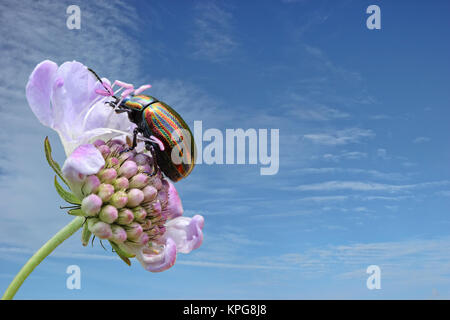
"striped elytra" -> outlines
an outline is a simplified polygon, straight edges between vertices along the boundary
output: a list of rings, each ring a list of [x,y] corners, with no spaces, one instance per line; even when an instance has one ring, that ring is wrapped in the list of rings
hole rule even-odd
[[[188,176],[192,171],[195,165],[196,149],[195,142],[190,128],[178,113],[173,108],[151,96],[145,95],[136,95],[123,100],[121,106],[142,112],[141,119],[134,119],[136,123],[146,137],[154,136],[160,140],[164,146],[164,151],[155,146],[155,153],[158,165],[167,177],[175,182]],[[172,152],[178,155],[180,160],[183,159],[180,164],[172,162]]]

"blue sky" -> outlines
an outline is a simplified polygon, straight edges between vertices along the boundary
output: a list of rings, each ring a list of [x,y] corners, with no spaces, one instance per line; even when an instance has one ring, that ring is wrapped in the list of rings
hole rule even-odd
[[[43,156],[43,138],[50,136],[56,160],[64,162],[64,152],[56,134],[39,123],[28,107],[23,93],[27,79],[36,64],[47,58],[59,63],[76,59],[97,71],[102,76],[136,84],[152,83],[151,93],[175,108],[192,127],[194,120],[203,120],[203,129],[280,129],[280,167],[277,175],[261,177],[258,165],[198,165],[189,178],[176,183],[187,215],[205,215],[204,245],[189,255],[178,255],[176,266],[158,275],[144,271],[136,261],[131,268],[98,246],[82,248],[79,233],[64,243],[36,269],[17,294],[17,299],[210,299],[394,299],[450,299],[450,182],[448,137],[450,53],[448,12],[450,5],[447,1],[350,1],[275,0],[271,1],[159,1],[101,2],[2,1],[0,5],[1,68],[0,184],[1,203],[0,244],[0,292],[4,289],[33,252],[71,219],[58,207],[63,204],[52,187],[53,175]],[[66,267],[75,263],[82,271],[81,290],[66,290]],[[381,30],[366,29],[366,8],[373,3],[381,7]],[[81,30],[66,29],[66,7],[77,3],[81,9]],[[381,290],[366,289],[367,266],[378,265],[381,269]]]

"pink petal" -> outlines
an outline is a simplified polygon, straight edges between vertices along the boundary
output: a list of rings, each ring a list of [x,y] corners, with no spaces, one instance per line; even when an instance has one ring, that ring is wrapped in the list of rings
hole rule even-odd
[[[178,217],[166,223],[166,231],[164,235],[165,239],[173,239],[176,244],[177,251],[183,253],[188,253],[197,248],[201,245],[203,240],[203,236],[202,229],[204,225],[204,219],[201,215],[196,215],[192,218],[182,217]]]
[[[173,219],[182,215],[183,213],[183,209],[182,205],[181,200],[175,187],[172,183],[166,180],[168,184],[167,195],[168,193],[168,202],[167,206],[164,210],[164,211],[167,215],[168,219]]]
[[[171,239],[169,237],[166,241],[164,248],[160,253],[154,253],[150,248],[144,248],[135,256],[140,262],[143,267],[147,270],[153,272],[159,272],[164,271],[168,269],[173,266],[176,260],[176,256],[177,250],[175,242]]]
[[[50,103],[54,78],[58,68],[57,64],[49,60],[45,60],[36,66],[29,78],[26,88],[26,96],[29,104],[32,110],[41,123],[52,128],[54,122],[53,115],[53,109]]]

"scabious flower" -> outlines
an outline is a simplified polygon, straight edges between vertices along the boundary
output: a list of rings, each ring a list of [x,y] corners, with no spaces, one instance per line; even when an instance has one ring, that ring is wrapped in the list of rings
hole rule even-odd
[[[76,61],[64,63],[60,66],[50,60],[45,60],[37,65],[29,78],[26,88],[26,96],[31,109],[42,124],[51,128],[58,132],[67,156],[71,154],[78,146],[100,139],[107,140],[117,135],[116,130],[131,132],[135,126],[128,119],[126,114],[115,114],[112,108],[104,106],[106,98],[97,94],[95,90],[101,90],[103,87],[84,65]],[[108,84],[109,80],[105,78],[101,80]]]
[[[180,198],[173,184],[165,179],[154,159],[146,152],[130,151],[119,131],[132,132],[133,126],[125,115],[115,114],[112,108],[104,103],[110,98],[97,94],[103,88],[83,64],[76,62],[67,62],[58,67],[54,62],[44,61],[36,66],[29,79],[26,89],[27,98],[31,108],[41,123],[52,128],[58,132],[68,157],[61,170],[52,158],[50,145],[46,139],[46,153],[48,161],[62,181],[68,185],[71,192],[64,190],[55,178],[55,185],[58,192],[63,198],[72,204],[68,213],[85,218],[82,240],[83,245],[87,244],[92,234],[98,238],[109,240],[114,251],[129,265],[129,258],[136,257],[146,270],[154,272],[164,271],[172,266],[175,262],[177,252],[188,253],[201,245],[203,238],[202,230],[204,222],[203,216],[197,215],[191,218],[182,217],[183,210]],[[101,79],[105,84],[110,82],[106,79]]]

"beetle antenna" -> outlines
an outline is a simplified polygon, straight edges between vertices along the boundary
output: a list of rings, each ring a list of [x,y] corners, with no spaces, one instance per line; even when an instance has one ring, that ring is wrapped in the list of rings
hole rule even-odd
[[[106,86],[99,76],[97,75],[95,71],[88,67],[87,68],[96,78],[102,85],[106,91],[108,93],[113,97],[117,99],[114,95],[114,92],[110,92],[112,91],[110,86]]]

